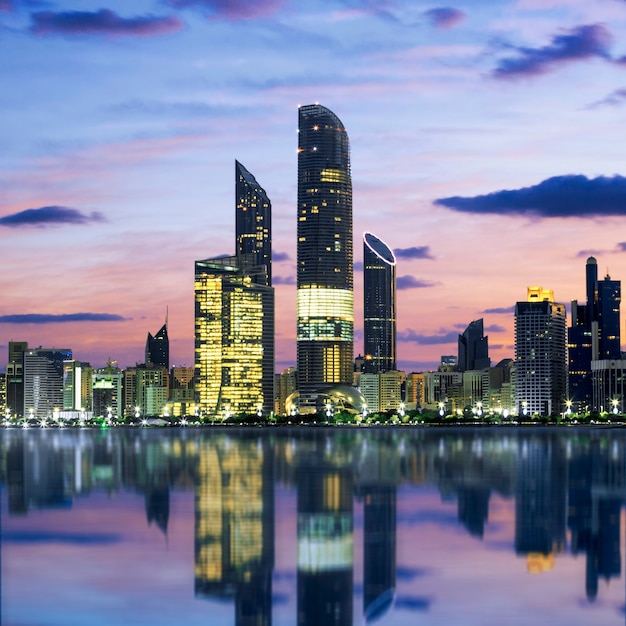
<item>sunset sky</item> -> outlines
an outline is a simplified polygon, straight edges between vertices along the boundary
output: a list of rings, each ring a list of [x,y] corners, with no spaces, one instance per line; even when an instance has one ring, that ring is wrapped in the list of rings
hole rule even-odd
[[[513,355],[513,306],[532,284],[554,289],[556,301],[584,300],[584,262],[591,253],[597,257],[600,275],[626,280],[626,171],[626,4],[625,0],[469,0],[442,3],[413,0],[133,0],[0,0],[0,246],[3,271],[0,280],[0,369],[4,365],[8,340],[25,340],[32,346],[72,348],[75,358],[102,367],[109,356],[123,367],[142,361],[146,335],[159,329],[169,309],[171,364],[193,364],[193,260],[234,253],[235,158],[253,173],[272,199],[278,371],[295,364],[295,309],[297,105],[319,102],[339,115],[350,136],[354,199],[356,354],[362,351],[362,232],[371,231],[396,251],[398,262],[398,366],[408,372],[436,367],[442,354],[457,354],[457,336],[473,319],[484,318],[492,363]]]

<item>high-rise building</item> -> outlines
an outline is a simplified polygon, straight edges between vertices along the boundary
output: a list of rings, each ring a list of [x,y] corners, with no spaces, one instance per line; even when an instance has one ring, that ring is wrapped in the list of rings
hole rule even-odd
[[[363,235],[364,316],[364,335],[365,371],[369,373],[377,373],[396,369],[396,259],[391,249],[381,240],[369,232]]]
[[[565,305],[554,302],[553,292],[539,287],[528,287],[528,298],[527,302],[517,302],[515,308],[515,359],[514,380],[516,409],[519,415],[550,415],[564,411],[567,393],[566,328]]]
[[[603,280],[598,280],[597,263],[595,257],[588,257],[586,264],[586,304],[579,304],[575,299],[571,304],[571,325],[568,329],[568,368],[569,396],[575,410],[581,412],[599,408],[593,397],[592,369],[591,362],[597,360],[617,360],[621,359],[620,319],[621,281],[612,280],[608,274]]]
[[[274,289],[264,283],[265,265],[255,265],[255,254],[247,254],[231,257],[222,257],[197,261],[195,265],[195,385],[197,398],[201,411],[206,414],[224,416],[230,414],[258,412],[259,407],[268,415],[273,409],[274,349]],[[262,279],[254,280],[260,273]]]
[[[121,417],[124,413],[122,389],[123,374],[119,368],[113,365],[115,364],[110,360],[106,368],[100,368],[94,371],[92,379],[92,392],[93,414],[97,416],[117,416]]]
[[[488,337],[484,337],[484,333],[483,318],[472,321],[458,338],[458,367],[460,371],[477,370],[481,370],[490,367],[490,361],[488,351]]]
[[[167,324],[167,318],[166,321],[155,335],[148,333],[145,350],[145,364],[163,367],[169,371],[169,342]]]
[[[337,384],[353,384],[353,333],[354,325],[353,270],[352,193],[349,140],[345,127],[335,114],[323,106],[316,104],[299,107],[297,267],[297,369],[301,404],[305,403],[319,391]]]
[[[12,415],[23,415],[24,399],[23,360],[23,354],[28,348],[28,343],[23,341],[9,341],[8,348],[8,361],[6,369],[6,408],[9,409]]]
[[[74,360],[68,360],[63,362],[63,402],[62,409],[67,410],[84,411],[86,410],[91,411],[92,407],[92,383],[93,369],[89,364]]]
[[[43,418],[51,416],[57,411],[63,407],[63,362],[72,359],[72,351],[68,349],[43,348],[25,350],[23,357],[24,361],[24,404],[22,414],[27,417],[31,415],[36,418]]]
[[[254,254],[254,265],[266,265],[266,274],[259,273],[254,276],[254,280],[261,280],[268,286],[272,284],[271,223],[271,203],[266,192],[259,184],[253,175],[239,162],[235,160],[236,174],[236,255]]]

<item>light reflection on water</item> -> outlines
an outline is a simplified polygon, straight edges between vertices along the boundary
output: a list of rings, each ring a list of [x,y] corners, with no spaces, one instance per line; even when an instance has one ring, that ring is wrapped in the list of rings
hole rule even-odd
[[[6,430],[1,437],[2,569],[1,624],[198,624],[252,626],[286,625],[431,624],[624,624],[623,520],[626,474],[625,435],[618,429],[468,429],[270,429],[86,430]]]

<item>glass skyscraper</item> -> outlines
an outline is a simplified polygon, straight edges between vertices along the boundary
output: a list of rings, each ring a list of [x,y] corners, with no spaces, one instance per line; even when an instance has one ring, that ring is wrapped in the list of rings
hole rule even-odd
[[[321,390],[337,384],[352,384],[353,364],[353,330],[354,326],[352,196],[349,141],[345,127],[335,114],[323,106],[316,104],[299,107],[297,266],[297,356],[298,378],[301,401]]]
[[[490,361],[488,353],[488,337],[484,337],[484,329],[483,318],[472,321],[458,338],[458,367],[460,371],[480,370],[485,369],[490,367]]]
[[[266,285],[272,285],[271,260],[271,203],[265,191],[259,184],[251,173],[239,162],[235,160],[236,172],[236,245],[237,255],[248,254],[255,254],[255,265],[266,265],[265,279],[261,274],[256,275],[255,280],[263,280]]]
[[[145,350],[145,361],[146,365],[152,365],[164,367],[169,372],[169,343],[167,327],[167,318],[166,321],[155,335],[148,333]]]
[[[396,369],[396,259],[390,248],[381,240],[370,233],[364,233],[363,239],[364,287],[364,348],[366,373],[377,373]]]

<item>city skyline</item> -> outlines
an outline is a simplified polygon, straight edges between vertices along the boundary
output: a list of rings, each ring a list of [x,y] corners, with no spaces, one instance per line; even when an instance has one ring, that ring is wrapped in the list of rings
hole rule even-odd
[[[0,98],[4,155],[0,162],[0,231],[6,264],[0,313],[0,344],[5,350],[9,340],[26,340],[30,346],[70,346],[77,359],[102,367],[110,356],[124,368],[142,360],[146,333],[162,324],[162,312],[168,308],[171,364],[193,364],[193,260],[229,254],[233,236],[231,162],[238,159],[261,181],[273,204],[273,269],[277,317],[276,367],[279,371],[296,362],[297,106],[320,101],[343,121],[351,140],[354,240],[371,231],[388,243],[397,257],[398,367],[409,372],[435,368],[441,355],[453,353],[459,335],[470,320],[484,318],[492,363],[513,355],[513,308],[530,285],[550,285],[558,302],[585,301],[580,266],[590,254],[598,258],[599,273],[620,280],[626,271],[625,244],[619,230],[624,213],[626,181],[620,176],[620,131],[625,99],[626,5],[615,0],[600,0],[592,5],[578,0],[481,2],[429,3],[330,0],[323,4],[284,2],[136,2],[131,9],[119,0],[81,3],[80,11],[64,0],[44,12],[20,1],[0,1],[0,46],[11,91]],[[363,329],[361,249],[355,245],[355,354],[361,350]]]

